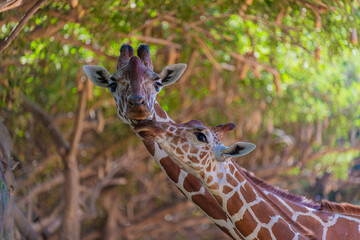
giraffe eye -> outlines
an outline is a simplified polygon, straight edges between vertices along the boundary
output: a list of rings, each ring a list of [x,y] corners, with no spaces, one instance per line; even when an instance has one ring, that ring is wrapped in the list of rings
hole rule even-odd
[[[117,87],[117,83],[115,82],[110,83],[107,87],[110,89],[111,92],[115,92]]]
[[[159,82],[155,82],[154,87],[157,93],[158,92],[160,91],[160,87],[164,86],[163,85],[163,84]]]
[[[205,143],[208,143],[207,138],[205,134],[201,132],[194,132],[195,135],[198,141]]]

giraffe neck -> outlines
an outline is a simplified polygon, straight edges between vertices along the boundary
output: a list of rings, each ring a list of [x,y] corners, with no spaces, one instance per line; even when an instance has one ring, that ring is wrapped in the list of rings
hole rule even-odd
[[[218,203],[202,184],[199,179],[183,170],[177,165],[165,151],[161,149],[157,143],[152,140],[145,140],[138,136],[153,157],[155,161],[168,177],[187,198],[200,208],[203,213],[209,218],[224,232],[233,239],[242,239],[239,232],[234,225],[231,220]],[[153,120],[160,122],[174,122],[162,108],[157,101],[155,101],[154,108],[154,115]],[[120,113],[122,113],[122,108],[118,106],[117,112],[120,120],[126,123]],[[134,130],[134,126],[130,125],[133,130]]]
[[[226,212],[243,237],[244,239],[302,239],[313,238],[311,233],[302,226],[296,223],[283,211],[279,208],[258,188],[248,178],[234,162],[230,160],[220,164],[214,160],[208,167],[206,172],[200,172],[200,178],[210,192]]]
[[[350,206],[350,208],[356,208],[352,215],[347,211],[341,213],[330,210],[318,211],[322,208],[322,204],[314,203],[302,197],[294,195],[265,183],[237,165],[231,160],[215,166],[213,165],[208,168],[214,171],[200,173],[200,178],[210,192],[224,209],[244,238],[249,239],[302,239],[307,238],[312,239],[333,240],[340,239],[347,235],[349,239],[360,239],[360,216],[358,207]]]
[[[321,203],[315,203],[303,197],[296,196],[285,191],[274,187],[253,176],[245,170],[236,165],[239,170],[243,170],[244,175],[254,184],[258,186],[259,190],[263,192],[270,200],[280,208],[294,221],[312,231],[316,239],[331,240],[342,239],[345,235],[349,239],[360,239],[360,207],[347,204],[342,204],[330,203],[326,201],[322,201]],[[334,206],[339,206],[339,210],[335,209],[324,207],[324,204]],[[346,211],[341,212],[343,207]]]

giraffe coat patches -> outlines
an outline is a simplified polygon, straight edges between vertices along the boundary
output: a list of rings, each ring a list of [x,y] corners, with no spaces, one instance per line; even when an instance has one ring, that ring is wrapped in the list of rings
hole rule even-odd
[[[253,206],[252,205],[252,209],[258,220],[262,223],[267,224],[271,221],[272,217],[274,217],[276,216],[273,210],[272,212],[270,208],[269,209],[265,202],[261,201]]]
[[[176,183],[178,182],[180,172],[180,168],[172,161],[170,157],[166,156],[168,157],[163,158],[160,160],[160,164],[163,166],[167,174],[172,181]]]
[[[291,229],[283,227],[285,226],[283,225],[289,225],[283,220],[281,219],[273,225],[272,230],[273,234],[274,234],[276,239],[293,239],[295,235],[293,231]]]
[[[244,236],[247,236],[251,234],[255,229],[258,224],[255,220],[251,214],[248,210],[246,210],[243,216],[239,221],[235,222],[236,227],[237,227]],[[288,239],[286,238],[278,238],[279,240],[282,239]]]
[[[231,193],[229,192],[233,191],[233,188],[226,185],[223,187],[223,193],[226,194]]]
[[[161,118],[166,119],[167,117],[167,115],[158,103],[157,102],[154,106],[155,111],[157,115]]]
[[[236,192],[235,192],[232,197],[229,198],[227,202],[227,209],[230,215],[233,215],[237,213],[243,205],[243,204],[238,193]]]
[[[213,208],[214,204],[218,205],[218,202],[207,192],[205,192],[205,196],[200,194],[199,194],[192,196],[192,201],[195,203],[200,207],[205,210],[207,214],[214,219],[221,219],[225,220],[228,218],[227,217],[224,211],[221,210],[221,208]]]
[[[183,185],[185,190],[191,193],[193,192],[197,192],[201,190],[202,185],[200,181],[196,181],[197,179],[194,175],[188,174],[188,175],[184,180],[184,181]]]

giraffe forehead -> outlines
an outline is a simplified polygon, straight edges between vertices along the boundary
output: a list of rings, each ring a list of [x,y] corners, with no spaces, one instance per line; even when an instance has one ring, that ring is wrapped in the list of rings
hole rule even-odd
[[[137,57],[133,55],[128,63],[116,71],[111,77],[111,78],[116,80],[117,81],[122,81],[141,84],[145,82],[151,82],[159,78],[159,75],[145,66],[143,62]]]

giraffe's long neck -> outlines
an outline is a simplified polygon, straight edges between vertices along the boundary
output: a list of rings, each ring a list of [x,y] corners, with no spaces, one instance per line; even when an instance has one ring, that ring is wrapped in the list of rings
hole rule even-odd
[[[220,164],[214,161],[208,165],[206,171],[200,173],[200,178],[210,192],[224,209],[237,228],[245,239],[304,239],[311,238],[311,233],[301,226],[299,226],[285,215],[287,214],[281,211],[281,209],[277,209],[268,197],[256,188],[247,178],[236,165],[233,161],[226,161]]]
[[[360,239],[360,216],[321,211],[316,210],[321,206],[305,199],[288,193],[280,189],[275,188],[254,177],[231,160],[218,165],[209,166],[213,171],[200,173],[200,178],[210,192],[217,200],[226,212],[243,236],[247,239],[302,239],[307,238],[314,239],[331,240],[340,239],[344,237],[348,239]]]
[[[312,231],[316,239],[329,240],[335,240],[344,238],[347,239],[360,239],[360,216],[358,206],[355,214],[341,213],[334,211],[318,210],[322,208],[322,204],[312,202],[302,197],[287,193],[286,191],[279,189],[265,183],[261,180],[253,176],[245,170],[243,170],[245,176],[254,184],[258,186],[259,190],[263,192],[269,199],[286,213],[294,221]],[[240,171],[241,170],[237,165],[236,165]]]
[[[157,143],[152,140],[142,140],[144,144],[160,168],[165,172],[168,177],[186,197],[196,205],[224,232],[233,239],[242,239],[239,232],[234,225],[231,220],[218,203],[202,184],[199,179],[183,170],[171,159],[165,151],[161,149]],[[154,107],[154,120],[161,122],[174,122],[162,108],[156,100]],[[119,114],[121,109],[117,110],[121,121],[123,117]]]

